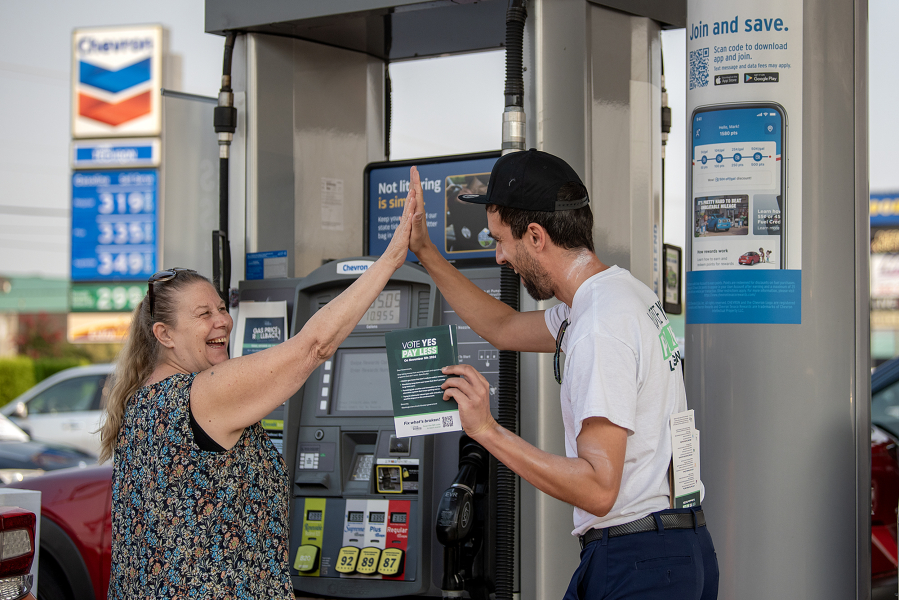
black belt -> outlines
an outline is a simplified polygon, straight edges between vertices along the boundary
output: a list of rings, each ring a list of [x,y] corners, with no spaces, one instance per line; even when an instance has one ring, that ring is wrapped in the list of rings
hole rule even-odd
[[[610,538],[637,533],[657,530],[657,524],[654,516],[650,515],[629,523],[615,526],[605,529],[590,529],[583,535],[579,536],[580,544],[582,549],[588,544],[594,541],[601,540],[605,534]],[[693,513],[696,517],[695,526],[702,527],[707,524],[702,510],[698,510],[694,513],[690,512],[684,513],[663,513],[659,515],[664,529],[694,529]]]

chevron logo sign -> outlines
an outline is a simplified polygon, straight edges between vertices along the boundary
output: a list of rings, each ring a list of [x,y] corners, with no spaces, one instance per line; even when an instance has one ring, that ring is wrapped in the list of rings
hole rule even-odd
[[[161,126],[160,111],[160,99],[163,32],[160,26],[143,26],[139,27],[76,29],[73,38],[73,138],[159,135]]]

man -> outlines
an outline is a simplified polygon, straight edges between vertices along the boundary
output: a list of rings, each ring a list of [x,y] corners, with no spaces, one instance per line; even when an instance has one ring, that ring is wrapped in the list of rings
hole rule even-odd
[[[518,312],[480,290],[444,259],[429,238],[421,206],[416,206],[410,247],[461,319],[498,349],[539,352],[565,353],[565,368],[556,367],[565,432],[566,458],[544,452],[498,425],[490,413],[488,382],[470,364],[448,367],[445,396],[457,400],[464,430],[499,460],[543,492],[574,505],[574,532],[582,544],[581,561],[564,599],[587,598],[659,598],[708,600],[717,597],[718,568],[713,546],[700,509],[669,510],[668,468],[671,458],[670,415],[687,409],[679,358],[667,318],[656,295],[624,269],[603,264],[594,253],[592,238],[593,221],[586,188],[568,164],[551,155],[533,150],[505,155],[494,166],[486,195],[462,195],[459,199],[487,205],[488,228],[496,244],[496,262],[513,267],[530,295],[539,301],[555,297],[563,302],[547,311]],[[418,172],[412,167],[413,203],[422,201]]]

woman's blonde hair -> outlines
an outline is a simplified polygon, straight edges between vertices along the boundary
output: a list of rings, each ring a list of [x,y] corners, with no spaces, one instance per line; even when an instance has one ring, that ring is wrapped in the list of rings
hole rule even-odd
[[[115,372],[107,381],[105,393],[106,397],[105,417],[99,431],[101,440],[99,463],[112,459],[129,399],[139,389],[143,387],[157,365],[159,359],[160,345],[153,332],[153,323],[160,322],[173,327],[176,321],[178,292],[189,285],[200,281],[211,283],[196,271],[177,271],[174,279],[149,284],[153,287],[153,315],[150,314],[149,297],[145,296],[133,313],[128,336],[116,360]]]

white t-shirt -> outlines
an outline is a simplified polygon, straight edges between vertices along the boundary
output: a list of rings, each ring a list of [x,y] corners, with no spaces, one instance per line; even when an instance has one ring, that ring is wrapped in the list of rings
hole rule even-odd
[[[565,355],[561,399],[567,457],[577,457],[577,438],[584,420],[591,417],[603,417],[628,431],[625,460],[619,495],[609,514],[600,518],[578,508],[574,509],[574,535],[580,535],[589,529],[624,524],[669,507],[668,467],[671,457],[669,415],[687,409],[680,357],[674,333],[657,296],[626,270],[614,266],[586,280],[575,293],[571,308],[561,303],[546,311],[544,320],[554,338],[565,318],[570,320],[561,347]]]

